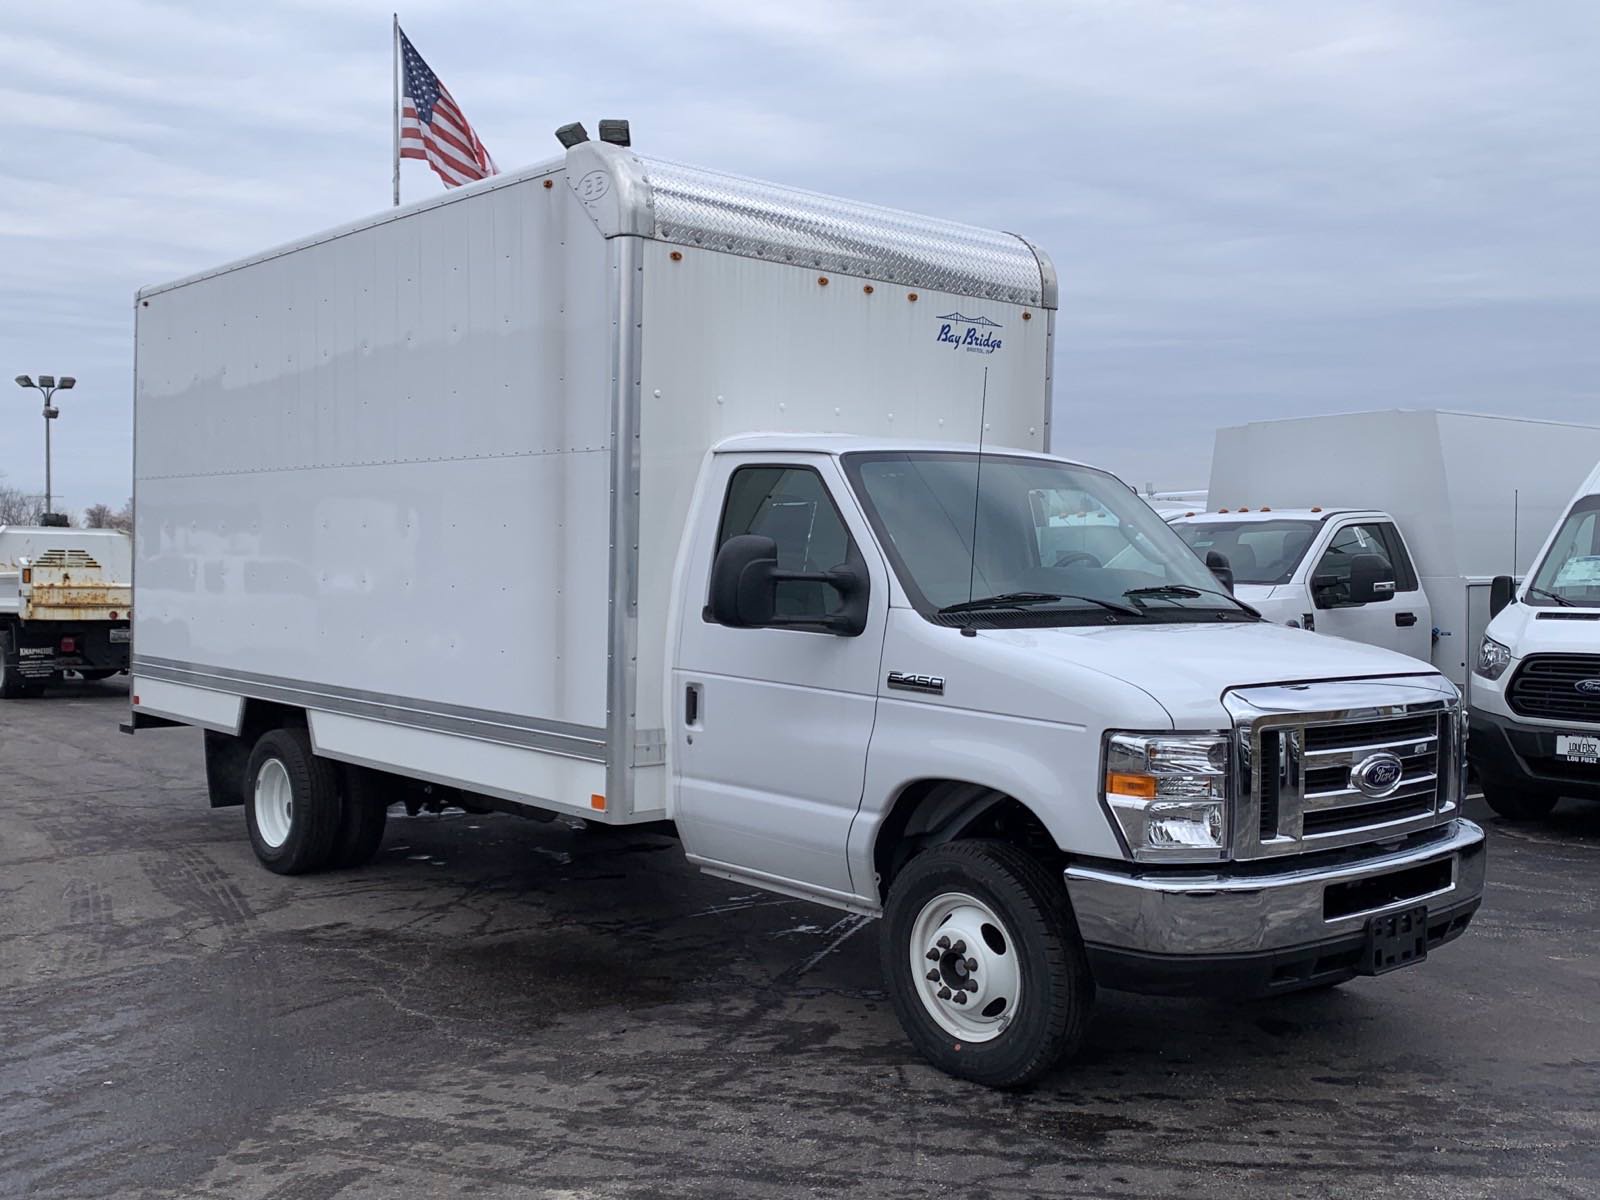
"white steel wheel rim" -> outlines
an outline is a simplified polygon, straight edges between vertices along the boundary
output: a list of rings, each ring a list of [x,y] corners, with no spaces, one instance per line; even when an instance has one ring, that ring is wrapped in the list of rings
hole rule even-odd
[[[1020,1004],[1023,979],[1019,953],[1009,929],[986,902],[966,893],[944,893],[926,902],[914,920],[908,948],[913,984],[925,1009],[943,1032],[969,1043],[985,1042],[1000,1036],[1015,1018]]]
[[[280,848],[287,840],[291,829],[293,809],[293,789],[287,772],[282,762],[275,758],[266,760],[257,774],[254,792],[254,808],[257,827],[263,841],[271,848]]]

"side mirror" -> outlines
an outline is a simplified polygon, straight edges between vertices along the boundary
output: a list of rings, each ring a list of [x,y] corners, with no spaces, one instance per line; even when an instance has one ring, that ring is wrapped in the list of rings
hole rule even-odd
[[[1496,616],[1514,601],[1516,587],[1514,577],[1507,575],[1496,576],[1492,581],[1490,592],[1490,617]]]
[[[737,628],[794,627],[823,630],[851,637],[862,633],[866,625],[868,592],[864,564],[857,563],[820,572],[787,571],[779,569],[776,542],[771,537],[749,534],[729,538],[718,551],[712,569],[708,614],[715,623]],[[785,582],[818,583],[834,589],[844,600],[840,611],[821,616],[781,616],[776,613],[778,584]]]
[[[1351,570],[1349,584],[1349,604],[1354,605],[1363,605],[1392,598],[1396,589],[1396,580],[1392,567],[1382,556],[1374,554],[1357,554],[1351,560]]]
[[[1233,593],[1235,584],[1234,575],[1228,558],[1218,550],[1208,550],[1205,557],[1205,564],[1225,590],[1229,593]]]

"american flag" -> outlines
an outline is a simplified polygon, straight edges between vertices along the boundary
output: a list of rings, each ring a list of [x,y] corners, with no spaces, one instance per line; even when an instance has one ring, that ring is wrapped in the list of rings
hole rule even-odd
[[[403,98],[400,117],[400,157],[426,160],[449,188],[500,173],[493,160],[449,92],[401,31],[400,35]]]

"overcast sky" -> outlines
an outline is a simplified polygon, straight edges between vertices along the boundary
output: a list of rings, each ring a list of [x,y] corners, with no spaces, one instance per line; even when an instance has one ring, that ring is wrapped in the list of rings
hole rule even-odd
[[[1600,3],[1588,0],[1304,4],[1281,0],[1058,0],[1006,3],[678,0],[674,3],[411,3],[400,20],[505,169],[553,156],[556,124],[626,115],[642,152],[1028,234],[1052,254],[1062,279],[1056,370],[1056,448],[1167,488],[1204,486],[1214,427],[1255,418],[1384,407],[1448,407],[1600,423]],[[354,0],[255,0],[247,4],[81,1],[0,9],[0,110],[0,374],[76,374],[55,429],[57,508],[121,501],[129,492],[133,291],[377,210],[390,202],[390,8]],[[40,486],[43,436],[36,395],[8,386],[0,395],[0,474],[12,485]],[[406,163],[407,200],[441,190],[423,163]]]

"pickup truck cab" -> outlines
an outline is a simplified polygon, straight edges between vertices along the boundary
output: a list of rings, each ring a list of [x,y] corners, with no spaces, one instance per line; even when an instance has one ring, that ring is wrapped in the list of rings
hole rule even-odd
[[[1191,513],[1169,518],[1173,528],[1202,559],[1218,554],[1231,577],[1235,594],[1272,621],[1379,646],[1428,661],[1433,638],[1432,610],[1398,523],[1391,515],[1373,509],[1273,508]]]
[[[1470,755],[1491,807],[1510,819],[1533,819],[1546,815],[1563,795],[1600,800],[1600,469],[1595,468],[1543,546],[1535,568],[1520,587],[1509,575],[1494,580],[1493,617],[1482,640],[1474,668]]]

